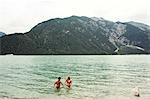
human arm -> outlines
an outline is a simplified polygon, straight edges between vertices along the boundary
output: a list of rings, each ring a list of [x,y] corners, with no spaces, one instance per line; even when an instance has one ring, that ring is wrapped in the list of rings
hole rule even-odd
[[[55,82],[54,84],[54,88],[55,86],[57,82]]]
[[[62,86],[64,86],[62,82],[60,82]]]

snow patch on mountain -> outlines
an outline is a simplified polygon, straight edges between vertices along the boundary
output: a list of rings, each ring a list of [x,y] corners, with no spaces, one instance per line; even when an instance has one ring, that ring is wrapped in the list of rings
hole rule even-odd
[[[125,45],[128,47],[140,50],[144,51],[144,49],[140,47],[131,45]]]

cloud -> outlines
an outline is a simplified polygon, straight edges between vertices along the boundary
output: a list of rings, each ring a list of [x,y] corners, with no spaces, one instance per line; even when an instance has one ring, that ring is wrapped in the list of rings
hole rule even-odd
[[[0,31],[3,31],[8,33],[19,32],[26,32],[28,31],[34,26],[38,23],[47,20],[51,18],[62,17],[67,17],[73,15],[85,16],[94,17],[92,16],[101,17],[113,21],[136,21],[144,23],[150,25],[150,18],[149,20],[150,14],[150,5],[149,0],[0,0]]]
[[[149,15],[147,11],[147,13],[141,12],[142,13],[138,13],[134,15],[129,17],[129,19],[135,21],[143,23],[150,25],[150,13]]]

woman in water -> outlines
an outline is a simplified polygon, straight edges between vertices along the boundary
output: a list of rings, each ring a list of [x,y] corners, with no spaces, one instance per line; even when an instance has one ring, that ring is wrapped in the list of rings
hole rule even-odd
[[[69,89],[70,87],[71,89],[72,81],[69,76],[65,82],[65,84]]]
[[[63,86],[62,82],[60,81],[61,79],[61,77],[58,77],[58,79],[54,84],[54,86],[58,89],[60,89],[61,85]]]

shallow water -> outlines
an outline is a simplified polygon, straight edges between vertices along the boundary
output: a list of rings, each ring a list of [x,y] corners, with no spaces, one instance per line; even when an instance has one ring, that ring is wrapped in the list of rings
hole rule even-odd
[[[43,56],[11,56],[0,56],[0,99],[150,99],[150,55],[132,55],[104,56],[106,55],[100,56]],[[53,86],[55,80],[57,80],[57,77],[60,76],[63,78],[62,81],[63,82],[69,74],[73,80],[73,84],[72,89],[61,88],[60,90],[56,90]],[[134,97],[131,92],[131,91],[134,86],[138,86],[140,88],[141,96],[140,98]]]

